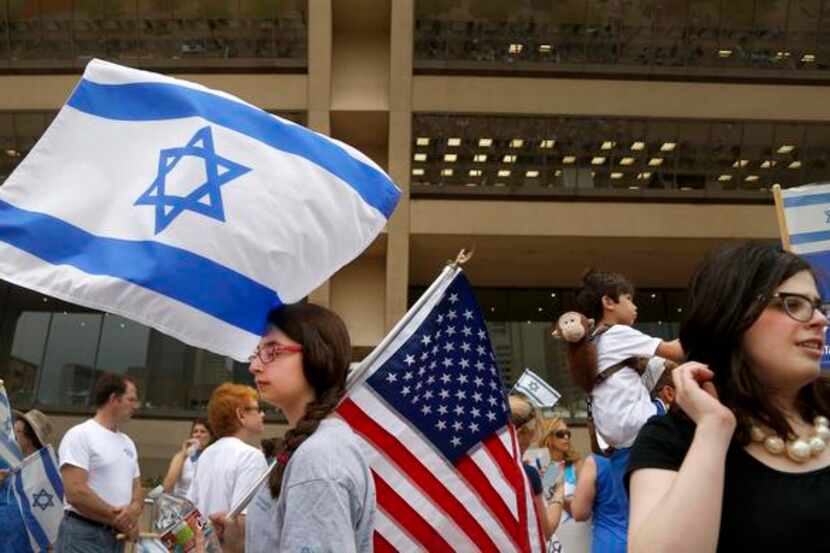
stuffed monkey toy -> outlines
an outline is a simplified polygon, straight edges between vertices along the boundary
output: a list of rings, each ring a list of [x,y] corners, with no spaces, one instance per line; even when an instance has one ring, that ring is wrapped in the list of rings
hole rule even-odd
[[[583,314],[573,311],[569,311],[560,316],[553,332],[553,336],[563,339],[568,343],[568,363],[572,378],[587,394],[591,393],[596,378],[597,358],[596,345],[590,340],[594,327],[594,319],[589,319]]]

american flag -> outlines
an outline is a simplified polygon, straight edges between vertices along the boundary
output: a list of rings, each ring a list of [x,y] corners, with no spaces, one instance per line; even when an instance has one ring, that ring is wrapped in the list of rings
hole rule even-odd
[[[431,296],[407,314],[408,321],[390,343],[368,364],[337,411],[361,438],[373,472],[379,509],[374,538],[375,551],[438,551],[533,552],[545,550],[539,524],[521,461],[514,430],[509,423],[509,409],[489,337],[469,283],[459,268],[448,268],[426,294]]]

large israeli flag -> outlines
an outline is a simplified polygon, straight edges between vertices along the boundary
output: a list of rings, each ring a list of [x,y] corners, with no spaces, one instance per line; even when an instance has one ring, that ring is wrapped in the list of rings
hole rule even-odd
[[[16,441],[13,429],[13,420],[11,406],[2,380],[0,380],[0,468],[10,467],[14,467],[22,461],[22,453]]]
[[[400,192],[385,173],[367,157],[347,145],[270,114],[225,93],[168,77],[93,59],[70,98],[39,142],[0,189],[0,278],[71,302],[123,315],[156,328],[193,345],[242,360],[250,354],[264,328],[266,311],[281,304],[298,301],[363,251],[381,231],[396,206]]]
[[[64,493],[62,482],[57,467],[56,456],[50,444],[40,450],[25,458],[21,465],[12,474],[12,488],[25,524],[33,551],[46,551],[48,546],[55,543],[64,509],[63,501]]]
[[[807,260],[816,271],[820,291],[826,302],[830,300],[830,184],[814,184],[781,190],[781,197],[787,233],[792,251]],[[826,345],[821,363],[822,369],[830,369],[830,345]],[[827,337],[830,341],[830,332]]]

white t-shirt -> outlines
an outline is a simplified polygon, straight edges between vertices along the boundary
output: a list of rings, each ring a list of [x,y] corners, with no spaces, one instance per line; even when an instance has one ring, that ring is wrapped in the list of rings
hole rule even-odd
[[[132,500],[132,496],[134,479],[140,476],[137,452],[134,442],[124,433],[111,431],[100,424],[92,418],[68,430],[62,440],[59,449],[60,466],[69,465],[84,469],[88,474],[87,484],[103,501],[115,507],[121,507],[129,504]],[[65,510],[79,512],[66,500]]]
[[[639,431],[648,419],[656,413],[656,409],[640,376],[634,368],[626,368],[616,372],[592,390],[592,413],[596,429],[609,444],[617,448],[631,447]],[[633,357],[653,357],[662,339],[652,337],[625,325],[615,325],[599,336],[597,342],[598,368],[599,372]]]
[[[195,473],[196,461],[193,460],[193,456],[188,455],[184,461],[180,475],[174,486],[173,495],[181,497],[187,497],[187,495],[191,486],[192,480]]]
[[[228,512],[245,494],[253,484],[268,468],[264,455],[260,450],[249,445],[235,437],[224,437],[209,446],[200,456],[187,497],[194,503],[201,513],[207,516],[219,512]]]

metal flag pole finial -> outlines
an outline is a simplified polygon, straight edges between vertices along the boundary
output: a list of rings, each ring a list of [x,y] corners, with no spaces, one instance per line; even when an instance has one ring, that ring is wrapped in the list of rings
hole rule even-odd
[[[463,248],[458,254],[455,260],[451,264],[455,266],[459,266],[463,265],[467,262],[474,256],[475,250],[475,246],[474,246],[468,250],[467,248]]]

